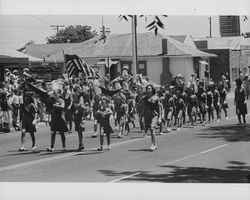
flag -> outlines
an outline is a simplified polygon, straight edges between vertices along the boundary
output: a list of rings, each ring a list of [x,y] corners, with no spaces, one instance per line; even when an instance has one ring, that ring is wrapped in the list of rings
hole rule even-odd
[[[88,77],[94,76],[100,78],[102,77],[91,67],[84,61],[80,59],[77,55],[70,55],[66,54],[64,55],[65,57],[66,69],[70,77],[71,76],[74,74],[77,74],[81,72],[83,73],[83,76]]]

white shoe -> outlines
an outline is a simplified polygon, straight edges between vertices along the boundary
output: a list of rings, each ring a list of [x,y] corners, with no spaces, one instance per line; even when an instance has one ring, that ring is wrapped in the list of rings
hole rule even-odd
[[[38,148],[35,146],[34,146],[30,149],[30,151],[34,151]]]
[[[23,146],[18,149],[20,151],[26,151],[26,150]]]
[[[160,132],[159,135],[162,135],[164,133]]]
[[[54,152],[54,149],[49,147],[47,149],[48,152]]]
[[[153,151],[157,149],[157,148],[156,144],[155,146],[151,146],[150,149],[150,151]]]
[[[227,120],[230,118],[226,117],[226,121]]]
[[[109,146],[108,145],[107,150],[111,150],[111,147]]]

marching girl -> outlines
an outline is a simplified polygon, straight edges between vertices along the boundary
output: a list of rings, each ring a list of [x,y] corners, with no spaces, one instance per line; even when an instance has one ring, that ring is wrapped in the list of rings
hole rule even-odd
[[[113,133],[112,126],[111,128],[110,121],[110,117],[113,113],[113,112],[110,107],[108,101],[104,96],[101,102],[101,106],[99,110],[97,112],[97,117],[100,124],[101,131],[100,136],[100,146],[97,150],[101,151],[103,150],[104,136],[105,134],[107,138],[107,150],[111,150],[110,143],[110,134]]]
[[[132,123],[134,129],[135,127],[135,122],[134,124],[135,118],[135,112],[136,114],[135,107],[135,103],[134,99],[129,99],[128,104],[128,111],[127,116],[126,127],[128,134],[130,131],[130,129],[129,124]]]
[[[119,92],[119,96],[115,99],[116,101],[114,103],[115,113],[118,125],[118,138],[124,137],[123,136],[123,132],[125,128],[126,122],[126,116],[128,112],[128,105],[126,103],[126,96],[121,92]]]
[[[213,96],[214,102],[213,100],[214,108],[216,112],[217,121],[221,120],[220,119],[220,108],[221,110],[220,105],[220,94],[215,85],[213,84],[211,85]]]
[[[69,131],[67,132],[71,133],[72,131],[73,115],[71,107],[72,107],[73,101],[73,96],[69,86],[69,83],[67,82],[64,83],[64,88],[62,96],[65,103],[64,111],[65,115],[65,120],[66,122],[69,126]]]
[[[227,97],[226,99],[227,95],[227,92],[223,84],[224,83],[219,83],[218,88],[220,96],[220,109],[221,107],[220,112],[220,120],[221,118],[221,109],[224,111],[226,119],[228,119],[227,112],[228,106],[227,101]]]
[[[174,112],[175,106],[175,102],[173,96],[168,88],[166,88],[165,95],[163,101],[163,105],[165,120],[167,124],[167,132],[171,132],[172,131],[171,128],[170,120],[172,119]]]
[[[234,101],[236,108],[236,113],[238,118],[239,124],[239,125],[242,124],[241,117],[241,115],[243,119],[243,123],[246,124],[246,121],[245,116],[247,113],[247,106],[245,98],[245,92],[243,87],[242,86],[242,80],[238,79],[236,79],[236,83],[235,96]]]
[[[208,85],[207,99],[207,103],[208,109],[207,108],[208,114],[208,121],[210,122],[214,120],[214,98],[212,90],[213,85],[212,87],[212,85]]]
[[[188,104],[187,107],[187,111],[191,125],[191,128],[195,127],[194,126],[194,118],[196,115],[196,113],[198,105],[198,100],[193,87],[190,87],[188,91],[188,95],[187,100]]]
[[[204,82],[200,82],[199,85],[197,93],[198,105],[198,115],[200,115],[200,119],[201,123],[203,126],[205,125],[207,109],[207,95],[204,88]]]
[[[34,151],[36,150],[36,147],[35,142],[36,142],[35,138],[36,126],[35,128],[36,123],[37,113],[37,109],[35,105],[33,97],[32,98],[33,93],[29,92],[28,91],[25,95],[24,100],[24,106],[22,114],[22,122],[21,142],[21,146],[19,149],[19,151],[25,151],[25,140],[26,132],[30,133],[31,138],[32,142],[32,148],[29,150]]]
[[[98,95],[97,94],[94,98],[94,102],[92,107],[93,111],[94,125],[94,135],[93,133],[92,137],[97,137],[98,133],[97,132],[99,122],[98,119],[97,111],[101,108],[101,103],[102,105],[101,101],[101,97]]]
[[[68,130],[66,123],[62,116],[63,116],[63,110],[65,106],[64,100],[62,99],[61,94],[61,90],[59,89],[54,91],[53,92],[53,98],[52,102],[51,119],[51,124],[50,122],[51,130],[51,144],[49,148],[47,148],[47,151],[52,152],[54,151],[54,147],[56,135],[57,132],[59,132],[61,139],[63,150],[64,151],[66,151],[66,141],[65,132],[69,131]]]
[[[161,112],[159,98],[156,94],[156,91],[152,84],[150,84],[146,86],[146,95],[144,98],[144,111],[145,129],[145,134],[147,134],[148,129],[150,129],[151,137],[151,145],[150,150],[153,151],[157,149],[156,140],[155,131],[157,124],[157,123],[161,123]]]
[[[180,88],[181,94],[181,98],[183,99],[185,106],[183,110],[183,124],[187,123],[186,122],[186,117],[187,103],[187,94],[185,90],[184,91],[184,87],[182,87]]]
[[[181,92],[179,89],[177,92],[177,98],[178,98],[175,105],[176,105],[176,114],[178,126],[177,130],[178,130],[182,129],[183,119],[183,112],[185,108],[185,104],[183,99],[181,97]]]
[[[83,95],[82,95],[80,86],[79,85],[75,85],[73,89],[73,104],[72,109],[74,117],[75,129],[76,132],[77,130],[78,136],[79,146],[77,150],[79,151],[83,151],[81,150],[84,149],[83,140],[83,132],[85,129],[83,125],[84,121],[83,122],[84,112],[85,107],[84,104]]]

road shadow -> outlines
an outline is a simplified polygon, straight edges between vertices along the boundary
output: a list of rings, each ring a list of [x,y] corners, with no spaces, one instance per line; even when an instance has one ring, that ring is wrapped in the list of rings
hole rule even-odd
[[[230,166],[225,169],[221,169],[201,167],[182,167],[171,165],[164,165],[158,166],[162,168],[166,168],[166,172],[162,173],[153,173],[148,171],[127,171],[119,172],[112,170],[99,170],[99,172],[107,176],[128,176],[134,174],[134,176],[122,180],[121,182],[146,182],[157,183],[155,182],[162,183],[250,183],[250,166],[247,166],[246,163],[235,161],[230,161],[229,164]],[[140,173],[136,175],[137,172]]]
[[[147,152],[151,152],[153,150],[147,149],[132,149],[127,151],[134,152],[141,152],[142,151]]]
[[[7,151],[10,152],[16,152],[16,153],[4,155],[0,156],[1,157],[6,157],[20,155],[24,155],[37,154],[41,152],[39,151],[27,151],[29,150],[25,151],[20,151],[16,150],[18,151]]]
[[[202,133],[197,134],[198,137],[205,138],[211,138],[215,139],[218,138],[222,138],[226,140],[228,142],[248,141],[250,141],[250,124],[244,125],[246,126],[241,126],[233,124],[224,124],[226,125],[221,125],[206,127],[202,130]]]
[[[73,156],[80,156],[83,155],[81,156],[85,155],[83,156],[90,155],[101,154],[105,152],[102,151],[94,150],[89,150],[87,151],[83,151],[76,154]]]

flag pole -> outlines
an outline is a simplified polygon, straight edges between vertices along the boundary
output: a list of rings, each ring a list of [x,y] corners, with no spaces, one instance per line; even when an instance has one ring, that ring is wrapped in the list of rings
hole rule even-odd
[[[109,61],[109,57],[107,57],[107,64],[109,75],[109,86],[110,84],[111,79],[110,70]]]
[[[72,84],[71,86],[71,82],[69,78],[69,74],[66,68],[66,63],[64,50],[62,50],[64,61],[64,69],[66,72],[69,84],[70,88],[71,88]]]
[[[136,81],[136,77],[137,69],[138,62],[137,47],[137,33],[136,29],[137,23],[137,19],[136,15],[133,15],[132,18],[132,45],[133,61],[132,69],[133,75],[133,81],[137,82]]]

